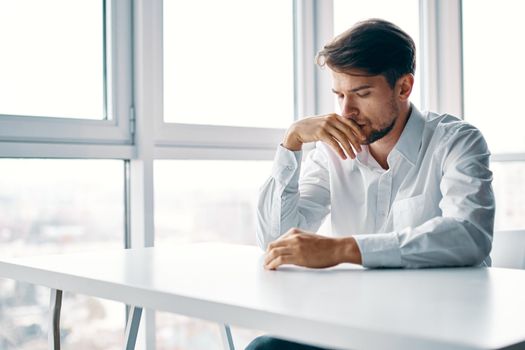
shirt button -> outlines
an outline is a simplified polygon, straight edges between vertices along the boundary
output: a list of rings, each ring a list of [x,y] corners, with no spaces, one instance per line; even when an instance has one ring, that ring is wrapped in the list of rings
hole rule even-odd
[[[291,171],[292,169],[293,171],[293,166],[288,165],[287,167],[286,165],[286,169]]]

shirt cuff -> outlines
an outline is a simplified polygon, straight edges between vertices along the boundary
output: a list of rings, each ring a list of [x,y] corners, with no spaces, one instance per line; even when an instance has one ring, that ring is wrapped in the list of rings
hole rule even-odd
[[[299,177],[300,171],[300,166],[302,158],[302,151],[291,151],[280,145],[277,150],[274,161],[272,171],[272,177],[278,181],[282,185],[286,187],[291,181],[295,177],[297,182]]]
[[[366,234],[352,236],[355,238],[355,239],[360,251],[362,260],[362,265],[365,267],[402,267],[402,261],[398,238],[396,232],[392,232],[390,233]]]

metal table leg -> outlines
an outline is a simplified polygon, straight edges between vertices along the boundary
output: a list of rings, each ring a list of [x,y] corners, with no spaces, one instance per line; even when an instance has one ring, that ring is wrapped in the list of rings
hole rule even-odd
[[[131,306],[129,309],[128,318],[126,327],[125,338],[125,350],[134,350],[136,343],[137,336],[142,312],[142,307]]]
[[[221,336],[223,344],[223,348],[226,350],[235,350],[232,336],[230,327],[226,324],[225,324],[220,328],[221,332]]]
[[[62,299],[63,290],[51,289],[50,298],[50,309],[49,320],[48,341],[49,349],[54,350],[60,350],[60,315]]]

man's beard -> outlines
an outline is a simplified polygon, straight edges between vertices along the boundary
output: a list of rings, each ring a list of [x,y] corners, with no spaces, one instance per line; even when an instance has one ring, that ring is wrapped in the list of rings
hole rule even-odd
[[[395,117],[392,122],[391,124],[386,127],[379,130],[375,129],[374,128],[365,142],[365,144],[371,144],[379,140],[388,134],[394,127],[397,117]]]
[[[368,145],[373,143],[379,140],[388,134],[394,127],[399,115],[399,111],[395,103],[394,97],[390,100],[391,106],[389,114],[393,116],[392,121],[389,125],[381,129],[372,129],[369,136],[365,141],[364,144]]]

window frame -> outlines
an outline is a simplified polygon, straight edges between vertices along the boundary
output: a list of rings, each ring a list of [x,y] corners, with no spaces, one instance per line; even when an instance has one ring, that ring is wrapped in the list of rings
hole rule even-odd
[[[269,151],[275,151],[275,147],[281,142],[285,129],[281,128],[248,127],[238,126],[205,125],[182,123],[164,122],[163,107],[155,109],[153,116],[155,127],[155,139],[156,153],[162,158],[171,158],[178,159],[181,153],[178,149],[191,150],[197,157],[206,158],[213,155],[218,156],[216,149],[231,150],[233,154],[229,157],[223,152],[229,159],[238,155],[244,158],[239,150],[251,150],[260,156],[264,154],[269,155]],[[153,15],[155,19],[151,29],[155,34],[151,36],[152,44],[159,52],[153,59],[154,63],[151,72],[156,78],[155,94],[152,101],[158,106],[163,106],[163,54],[162,50],[163,44],[163,0],[155,0]],[[294,92],[296,89],[297,73],[294,71]],[[297,42],[297,32],[294,28],[294,36],[293,41]],[[294,54],[294,68],[297,63],[297,56]],[[296,102],[293,110],[297,111]],[[294,7],[298,1],[294,0]],[[298,112],[294,112],[295,119]]]
[[[424,88],[427,104],[426,108],[441,113],[449,113],[464,119],[464,84],[463,63],[462,0],[441,1],[437,0],[420,0],[421,17],[426,26],[423,26],[424,39],[426,47],[423,48],[426,66],[423,70],[424,77],[426,81]],[[490,162],[506,162],[525,161],[525,152],[518,152],[504,153],[499,152],[491,154]],[[450,79],[450,77],[457,77],[457,79]]]
[[[130,73],[132,69],[131,44],[132,40],[131,29],[131,4],[124,0],[102,0],[103,10],[101,14],[104,18],[105,36],[102,41],[106,55],[104,63],[104,84],[106,112],[113,117],[109,120],[95,120],[30,116],[0,115],[0,146],[11,148],[9,143],[26,143],[31,142],[49,144],[85,144],[132,145],[132,139],[132,93],[132,77]],[[5,156],[8,152],[1,152],[0,156]],[[28,154],[33,153],[28,148]],[[129,150],[122,153],[129,154]],[[36,145],[35,150],[40,146]]]

